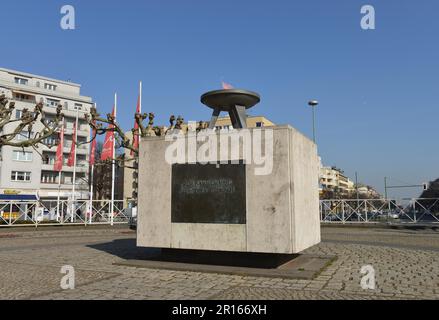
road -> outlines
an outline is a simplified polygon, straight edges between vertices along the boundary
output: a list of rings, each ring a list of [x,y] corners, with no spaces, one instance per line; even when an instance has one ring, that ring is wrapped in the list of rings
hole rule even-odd
[[[143,250],[135,247],[135,233],[125,227],[81,228],[66,228],[59,227],[50,229],[0,229],[0,299],[282,299],[439,299],[439,231],[433,228],[401,229],[339,227],[322,227],[322,243],[305,251],[305,254],[336,255],[337,259],[312,280],[271,278],[139,268],[113,265],[127,258],[142,258]],[[60,289],[61,269],[62,265],[72,265],[75,269],[75,290],[64,290]],[[363,265],[372,265],[376,273],[376,286],[374,290],[360,288],[361,270]]]

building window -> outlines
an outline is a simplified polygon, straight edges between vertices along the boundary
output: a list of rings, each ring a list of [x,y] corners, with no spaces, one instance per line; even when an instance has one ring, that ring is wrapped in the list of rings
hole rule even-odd
[[[18,150],[14,150],[13,153],[13,160],[16,161],[32,161],[33,155],[33,153],[31,152]]]
[[[16,119],[21,119],[23,115],[23,111],[21,110],[16,110],[15,115]],[[36,113],[35,115],[35,112],[30,112],[30,115],[33,117],[35,117]]]
[[[28,79],[23,78],[15,77],[15,79],[14,79],[16,84],[27,85],[28,83]]]
[[[16,136],[16,140],[20,141],[27,140],[31,139],[34,135],[34,133],[32,132],[29,133],[29,131],[22,131],[21,133]]]
[[[58,135],[51,135],[51,136],[47,138],[42,140],[42,143],[46,145],[52,145],[50,146],[57,145],[58,143]]]
[[[65,121],[65,128],[69,129],[73,129],[75,125],[75,121],[76,122],[73,118],[72,121],[68,121],[72,118],[67,118]],[[86,122],[80,121],[78,119],[78,130],[82,130],[80,129],[83,128],[83,127],[85,123]]]
[[[82,136],[78,136],[77,139],[77,143],[80,145],[77,147],[82,148],[85,144],[85,146],[88,150],[87,142],[87,138]]]
[[[59,106],[57,105],[60,104],[60,100],[53,99],[47,98],[46,99],[46,105],[48,106],[55,107]]]
[[[17,171],[12,171],[11,174],[11,181],[28,182],[32,181],[31,180],[31,172]]]
[[[41,183],[47,183],[51,184],[58,183],[59,172],[42,172],[41,179]]]
[[[78,123],[78,130],[85,131],[87,131],[89,128],[89,126],[87,122],[79,120]]]
[[[47,90],[56,91],[57,86],[52,84],[46,83],[45,82],[44,88]]]
[[[74,108],[74,110],[82,110],[82,104],[75,103]]]
[[[16,93],[15,96],[15,100],[31,102],[35,101],[33,96],[28,95],[24,94]]]
[[[54,165],[55,161],[55,155],[53,155],[45,154],[43,158],[43,164],[48,165]]]
[[[256,127],[263,127],[263,123],[261,122],[256,122]]]

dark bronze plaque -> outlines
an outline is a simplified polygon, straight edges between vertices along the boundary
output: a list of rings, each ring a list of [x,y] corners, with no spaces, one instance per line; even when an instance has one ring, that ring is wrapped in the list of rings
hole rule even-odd
[[[174,164],[172,167],[172,187],[171,220],[174,223],[209,223],[242,224],[246,224],[246,193],[245,164],[241,163],[237,164],[228,163],[230,164],[220,164],[218,168],[216,164]]]

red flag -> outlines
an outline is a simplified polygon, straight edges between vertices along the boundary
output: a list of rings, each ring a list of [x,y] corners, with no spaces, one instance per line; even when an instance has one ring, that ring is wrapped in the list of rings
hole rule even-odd
[[[104,142],[101,156],[101,160],[105,160],[114,158],[113,157],[114,141],[114,131],[110,130],[108,130],[106,133]],[[108,129],[113,129],[115,125],[109,124]],[[113,106],[113,108],[112,114],[114,117],[114,113],[115,111]]]
[[[134,125],[133,148],[137,150],[138,150],[139,144],[139,127],[137,122],[136,119]],[[139,95],[137,103],[136,114],[140,113],[140,97]],[[133,156],[134,152],[132,149],[130,155]]]
[[[76,140],[76,121],[74,124],[74,127],[72,141],[71,149],[67,163],[67,166],[71,167],[75,165],[75,158]]]
[[[56,156],[54,166],[54,171],[58,171],[58,172],[62,171],[63,161],[63,157],[64,137],[64,124],[63,124],[59,133],[59,143],[57,147]]]
[[[233,86],[232,85],[227,83],[223,81],[222,80],[222,85],[223,89],[233,89]]]
[[[89,161],[90,165],[94,165],[95,163],[96,143],[97,145],[96,135],[96,131],[94,128],[92,131],[92,138],[93,140],[91,144],[90,157]]]

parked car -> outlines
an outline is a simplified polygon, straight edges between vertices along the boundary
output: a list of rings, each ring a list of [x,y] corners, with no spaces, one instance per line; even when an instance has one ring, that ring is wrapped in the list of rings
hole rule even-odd
[[[389,218],[395,219],[399,219],[399,217],[400,217],[398,213],[392,212],[388,214]]]
[[[38,222],[48,221],[49,219],[49,211],[45,208],[38,208],[37,207],[36,212],[35,220]]]
[[[324,221],[335,221],[340,220],[339,216],[338,218],[337,215],[333,214],[329,214],[324,217]]]

